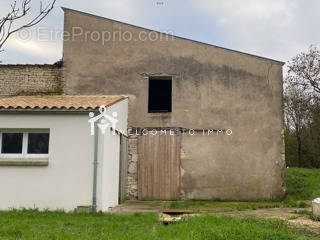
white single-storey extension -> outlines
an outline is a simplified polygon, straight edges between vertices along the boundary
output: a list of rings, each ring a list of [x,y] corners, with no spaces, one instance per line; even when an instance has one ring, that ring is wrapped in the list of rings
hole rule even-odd
[[[121,144],[127,133],[128,98],[124,96],[77,96],[56,95],[52,96],[19,96],[0,98],[0,210],[6,210],[12,208],[32,208],[70,211],[80,207],[91,207],[97,211],[105,211],[119,203],[121,189],[120,164],[120,157],[127,155],[120,152],[127,150]],[[90,121],[94,116],[96,121]]]

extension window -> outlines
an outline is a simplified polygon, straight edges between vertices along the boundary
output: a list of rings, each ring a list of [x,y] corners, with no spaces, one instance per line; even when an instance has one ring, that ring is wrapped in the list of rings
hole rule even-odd
[[[49,131],[39,130],[26,131],[14,130],[8,131],[0,131],[0,157],[3,158],[48,158],[49,154]]]
[[[150,113],[171,112],[172,110],[172,78],[166,78],[153,77],[149,78],[149,89],[148,108],[148,112]]]

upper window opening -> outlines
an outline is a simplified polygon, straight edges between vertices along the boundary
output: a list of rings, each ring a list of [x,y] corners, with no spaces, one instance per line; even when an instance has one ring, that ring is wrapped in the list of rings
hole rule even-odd
[[[149,77],[149,95],[148,108],[148,112],[171,112],[172,110],[172,78],[151,77],[150,79]]]

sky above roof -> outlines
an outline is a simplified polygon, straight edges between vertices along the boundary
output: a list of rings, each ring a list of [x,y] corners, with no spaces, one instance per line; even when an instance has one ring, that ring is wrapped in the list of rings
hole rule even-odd
[[[112,0],[104,1],[93,0],[87,1],[81,0],[70,0],[66,1],[58,0],[55,8],[45,20],[28,31],[24,31],[12,37],[4,46],[5,51],[1,53],[0,58],[4,64],[47,63],[54,63],[62,58],[62,43],[61,34],[63,30],[63,12],[61,6],[124,22],[154,30],[173,33],[174,35],[252,54],[287,62],[299,52],[307,50],[310,44],[320,47],[320,33],[317,26],[320,21],[320,0],[314,0],[230,0],[226,1],[216,0],[134,0]],[[0,16],[4,16],[8,11],[13,0],[0,0]],[[36,14],[39,8],[39,0],[32,0],[32,14]],[[17,0],[18,5],[23,0]],[[43,0],[44,4],[50,0]]]

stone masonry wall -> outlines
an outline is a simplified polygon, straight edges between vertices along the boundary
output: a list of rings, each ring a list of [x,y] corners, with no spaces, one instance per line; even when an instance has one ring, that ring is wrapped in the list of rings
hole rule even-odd
[[[138,166],[138,137],[135,135],[129,135],[128,146],[128,163],[127,184],[127,199],[130,200],[134,200],[138,199],[138,170],[137,172]]]
[[[60,93],[61,91],[60,68],[60,64],[54,64],[52,65],[0,65],[0,96],[27,95],[37,94]]]

